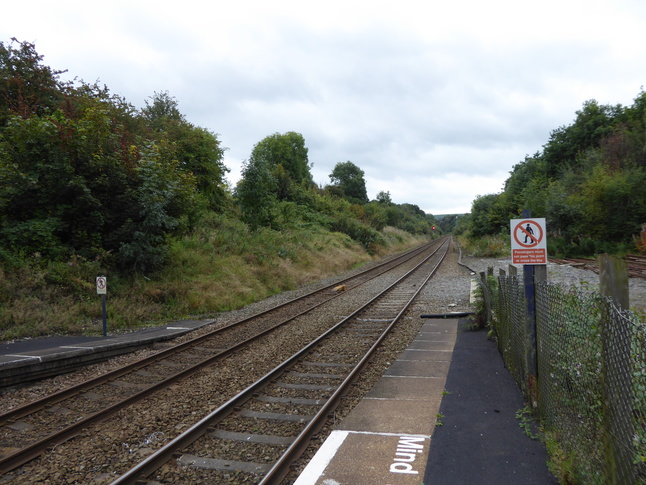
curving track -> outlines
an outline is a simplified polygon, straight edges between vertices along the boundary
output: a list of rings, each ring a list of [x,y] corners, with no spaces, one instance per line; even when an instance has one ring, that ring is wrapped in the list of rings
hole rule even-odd
[[[624,259],[626,263],[629,277],[634,278],[646,279],[646,256],[640,255],[627,255]],[[557,264],[568,265],[579,268],[593,271],[599,274],[599,270],[597,260],[584,258],[566,258],[562,259],[556,258],[549,258],[549,261]]]
[[[214,411],[138,465],[114,481],[113,485],[144,483],[148,476],[155,483],[193,482],[198,483],[224,483],[233,480],[243,483],[279,484],[289,471],[289,467],[306,448],[312,435],[321,428],[336,405],[379,346],[442,262],[450,245],[447,241],[425,259],[379,294],[318,338]],[[232,455],[240,458],[231,460]]]
[[[227,326],[90,381],[13,410],[0,416],[0,422],[2,426],[0,472],[6,473],[33,459],[52,447],[80,433],[83,429],[107,419],[116,412],[197,372],[219,361],[259,339],[290,323],[340,295],[328,287],[262,313]],[[348,291],[402,265],[407,264],[437,242],[390,260],[379,266],[357,275],[343,282]]]

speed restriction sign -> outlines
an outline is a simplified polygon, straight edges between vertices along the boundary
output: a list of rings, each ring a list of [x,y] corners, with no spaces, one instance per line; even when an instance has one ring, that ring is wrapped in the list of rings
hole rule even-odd
[[[107,281],[106,277],[102,276],[96,278],[96,284],[97,294],[102,295],[108,294],[107,293]]]

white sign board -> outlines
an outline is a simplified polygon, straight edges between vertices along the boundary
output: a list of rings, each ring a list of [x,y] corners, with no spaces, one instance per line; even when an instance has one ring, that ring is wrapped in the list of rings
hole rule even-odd
[[[107,293],[107,281],[106,277],[102,276],[96,278],[96,284],[97,294],[102,295],[108,294]]]
[[[546,222],[544,218],[539,218],[535,219],[510,219],[512,260],[512,264],[523,265],[547,265]]]

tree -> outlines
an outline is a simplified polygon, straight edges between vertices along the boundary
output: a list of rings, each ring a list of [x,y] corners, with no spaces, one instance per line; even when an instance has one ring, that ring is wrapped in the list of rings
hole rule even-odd
[[[204,204],[197,199],[207,193],[212,197],[222,179],[222,151],[215,136],[186,122],[168,95],[163,95],[141,114],[119,97],[111,95],[108,89],[82,83],[79,87],[57,82],[59,72],[41,65],[41,58],[31,44],[22,43],[18,49],[0,44],[0,201],[0,256],[26,258],[37,254],[46,260],[62,261],[74,255],[90,259],[109,254],[120,268],[127,271],[148,271],[162,264],[169,237],[188,227]]]
[[[307,154],[308,150],[305,145],[302,135],[294,132],[288,132],[284,134],[276,133],[266,137],[255,145],[248,161],[243,164],[242,177],[235,190],[235,197],[241,208],[243,220],[253,228],[272,225],[276,220],[277,207],[279,202],[294,202],[298,204],[308,197],[304,197],[304,188],[309,190],[313,185]]]
[[[594,239],[618,242],[628,235],[638,234],[646,214],[646,171],[637,169],[631,169],[620,171],[611,171],[600,163],[589,175],[580,187],[579,199],[583,206],[584,219],[578,221],[580,233],[591,235]]]
[[[474,237],[480,237],[488,235],[495,235],[500,233],[508,223],[508,219],[503,219],[495,208],[501,198],[501,194],[489,194],[482,196],[477,196],[472,204],[470,228]]]
[[[642,91],[631,107],[599,105],[595,100],[585,102],[572,124],[553,131],[542,153],[538,152],[515,166],[505,184],[504,193],[475,198],[468,224],[472,235],[476,237],[497,233],[504,230],[508,219],[518,215],[521,209],[530,209],[534,217],[545,217],[548,221],[551,251],[567,256],[589,256],[601,252],[624,252],[633,250],[633,236],[639,232],[646,217],[646,132],[646,94]]]
[[[443,233],[452,233],[456,229],[458,225],[458,221],[464,216],[460,214],[450,214],[452,215],[447,215],[443,217],[437,221],[439,227]]]
[[[125,222],[123,228],[127,230],[127,234],[120,243],[118,254],[118,261],[121,267],[127,271],[146,272],[160,267],[165,260],[168,250],[167,239],[180,224],[180,219],[190,205],[190,200],[194,195],[194,179],[187,174],[178,173],[176,161],[163,160],[157,150],[154,148],[142,149],[141,158],[134,173],[138,180],[137,187],[131,192],[133,208],[131,215]]]
[[[337,163],[329,177],[333,185],[341,188],[345,196],[350,199],[354,199],[361,203],[367,203],[368,199],[364,175],[364,171],[350,161]]]
[[[253,229],[271,225],[273,219],[272,214],[272,210],[276,202],[276,180],[266,162],[255,160],[248,160],[243,165],[242,176],[235,190],[234,195],[240,206],[242,213],[242,219]]]
[[[600,105],[594,100],[585,101],[582,109],[576,112],[577,116],[573,124],[566,127],[561,127],[553,131],[548,142],[544,147],[543,157],[548,177],[557,177],[569,168],[576,168],[579,154],[591,148],[597,148],[602,139],[611,134],[617,117],[621,110],[619,106]]]
[[[293,132],[288,132],[284,134],[276,133],[266,137],[254,146],[250,159],[257,163],[262,163],[267,165],[265,166],[274,172],[281,165],[291,182],[298,184],[304,183],[309,185],[313,184],[308,157],[308,150],[305,146],[305,141],[301,134]]]
[[[389,205],[393,204],[389,191],[381,191],[377,194],[376,199],[376,201],[382,204]]]
[[[10,115],[25,117],[53,112],[62,100],[64,91],[70,85],[60,81],[59,76],[66,71],[53,70],[49,67],[42,64],[43,57],[37,53],[33,44],[26,42],[19,42],[13,37],[10,46],[0,42],[0,126],[4,125]]]
[[[646,167],[646,92],[642,89],[636,98],[632,106],[626,108],[624,113],[626,118],[624,135],[629,148],[627,158],[639,166]]]
[[[225,176],[229,169],[223,163],[224,151],[216,134],[187,122],[179,110],[177,100],[166,92],[155,94],[141,111],[141,115],[145,121],[150,131],[149,136],[156,141],[164,158],[178,161],[180,169],[195,176],[198,190],[210,210],[223,211],[226,197]]]
[[[174,122],[178,122],[182,123],[186,122],[185,118],[179,110],[177,100],[166,91],[161,93],[155,92],[153,96],[149,98],[150,100],[145,100],[145,106],[141,111],[143,117],[152,128],[157,131],[162,131],[166,129],[169,123]]]

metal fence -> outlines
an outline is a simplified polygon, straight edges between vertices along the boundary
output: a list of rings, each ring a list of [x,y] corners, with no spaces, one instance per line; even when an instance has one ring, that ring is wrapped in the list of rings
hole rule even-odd
[[[483,287],[499,349],[508,368],[529,402],[534,402],[550,455],[551,467],[562,484],[646,484],[646,325],[632,312],[618,310],[611,300],[598,294],[541,282],[535,287],[536,337],[528,336],[526,295],[522,278],[502,274],[498,277],[483,278]],[[536,342],[537,376],[532,378],[527,356],[534,341]]]

